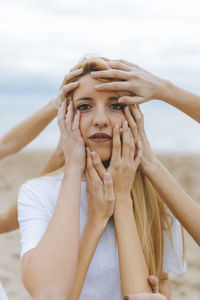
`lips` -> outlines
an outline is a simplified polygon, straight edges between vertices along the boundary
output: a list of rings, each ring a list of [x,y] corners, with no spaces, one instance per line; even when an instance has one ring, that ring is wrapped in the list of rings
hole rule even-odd
[[[91,136],[90,137],[91,140],[95,142],[100,142],[109,141],[113,138],[108,134],[103,132],[98,132],[96,133]]]

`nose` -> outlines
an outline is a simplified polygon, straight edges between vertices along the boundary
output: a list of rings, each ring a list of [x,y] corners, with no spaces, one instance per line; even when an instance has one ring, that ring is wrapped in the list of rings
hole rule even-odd
[[[104,109],[102,108],[98,108],[95,113],[95,115],[93,119],[93,125],[96,127],[103,128],[108,126],[109,124],[109,120]]]

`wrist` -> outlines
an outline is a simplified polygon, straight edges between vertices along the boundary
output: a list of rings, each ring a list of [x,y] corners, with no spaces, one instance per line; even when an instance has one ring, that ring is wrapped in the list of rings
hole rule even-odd
[[[130,209],[130,208],[132,209],[133,208],[132,203],[133,205],[132,200],[131,193],[124,194],[120,193],[116,193],[118,194],[115,194],[115,208],[114,210],[115,212],[119,210],[119,211],[124,208],[126,209],[126,208]]]
[[[160,79],[162,80],[161,85],[160,91],[159,92],[158,99],[159,99],[167,103],[171,101],[170,100],[173,94],[173,90],[175,86],[174,87],[173,83],[168,80],[164,79]]]
[[[89,217],[87,221],[85,226],[86,226],[98,234],[100,234],[101,235],[104,231],[106,227],[108,220],[99,220]]]
[[[56,116],[58,112],[58,108],[55,102],[56,102],[55,98],[52,98],[47,105],[48,108],[50,112]]]
[[[68,176],[70,175],[75,176],[75,178],[82,178],[82,172],[80,166],[79,166],[75,164],[69,163],[71,164],[65,164],[64,171],[64,177],[67,176]]]
[[[145,168],[145,171],[143,168],[142,170],[145,176],[146,176],[150,179],[156,175],[154,174],[156,174],[159,167],[161,163],[160,162],[157,158],[158,157],[154,157],[150,162],[149,161]]]

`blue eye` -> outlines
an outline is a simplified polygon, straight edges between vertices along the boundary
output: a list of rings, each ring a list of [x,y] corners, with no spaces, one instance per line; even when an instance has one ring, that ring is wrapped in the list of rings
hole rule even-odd
[[[77,106],[77,109],[81,111],[87,110],[91,108],[91,105],[84,103],[85,104],[81,104]]]
[[[125,106],[117,102],[114,103],[112,103],[109,107],[115,110],[123,110],[124,107]]]

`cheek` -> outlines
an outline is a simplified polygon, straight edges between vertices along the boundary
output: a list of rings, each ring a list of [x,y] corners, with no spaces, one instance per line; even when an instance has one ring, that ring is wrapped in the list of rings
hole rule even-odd
[[[126,119],[124,114],[122,111],[122,113],[115,115],[117,116],[112,116],[112,127],[113,127],[117,124],[119,124],[119,127],[122,127],[123,123]]]
[[[79,126],[81,134],[84,140],[85,141],[86,141],[86,137],[89,129],[89,123],[88,118],[85,117],[84,114],[81,114],[80,119],[80,124]]]

